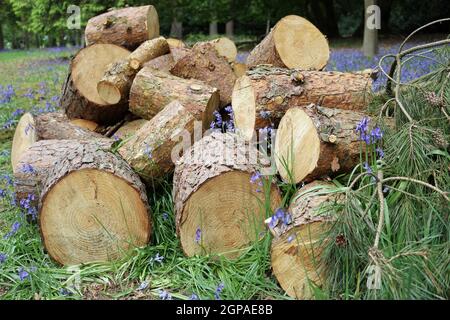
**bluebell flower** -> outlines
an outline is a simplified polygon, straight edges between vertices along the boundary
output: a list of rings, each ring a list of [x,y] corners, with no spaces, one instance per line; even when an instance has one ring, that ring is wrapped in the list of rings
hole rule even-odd
[[[159,253],[156,253],[155,257],[153,258],[154,260],[155,261],[159,263],[162,263],[164,259],[164,257],[159,255]]]
[[[222,292],[224,288],[224,283],[220,283],[216,289],[214,294],[215,300],[221,300],[220,295]]]
[[[148,144],[144,144],[146,145],[144,152],[145,156],[146,154],[148,158],[151,159],[152,159],[152,149]]]
[[[162,216],[164,220],[168,220],[169,218],[169,214],[166,212],[165,211],[162,215]]]
[[[0,264],[4,263],[7,259],[7,255],[4,253],[0,253]]]
[[[172,300],[172,297],[170,293],[164,290],[161,290],[160,288],[159,293],[159,297],[163,300]]]
[[[194,293],[190,296],[189,300],[199,300],[199,297]]]
[[[366,161],[363,165],[363,167],[366,171],[367,173],[371,174],[373,172],[371,167],[369,166],[367,162]]]
[[[20,281],[24,281],[25,279],[29,277],[29,273],[27,271],[26,272],[22,266],[18,271],[18,273]]]
[[[271,112],[270,111],[266,111],[262,110],[264,111],[260,111],[260,113],[259,113],[261,118],[264,119],[269,119],[271,115]]]
[[[5,190],[0,188],[0,198],[2,198],[6,197],[7,193]]]
[[[385,155],[383,150],[379,147],[377,147],[376,150],[377,154],[380,159],[384,158],[384,154]]]
[[[148,281],[143,281],[136,290],[139,291],[145,290],[148,287],[149,283]]]
[[[378,126],[373,129],[372,129],[370,134],[371,140],[372,143],[378,142],[377,141],[382,139],[383,135],[383,133],[379,127]]]
[[[36,173],[35,169],[28,163],[24,163],[21,168],[21,172],[25,173],[29,173],[32,174]]]
[[[14,222],[12,226],[10,231],[4,236],[4,239],[8,239],[12,237],[12,236],[16,234],[19,229],[21,225],[17,220],[16,222]]]
[[[200,227],[197,227],[195,237],[195,242],[198,244],[200,242],[201,238],[201,231]]]
[[[294,236],[292,235],[291,235],[287,238],[287,242],[290,243],[294,240]]]
[[[68,296],[72,295],[72,292],[70,291],[66,288],[61,288],[59,291],[60,294],[64,296]]]

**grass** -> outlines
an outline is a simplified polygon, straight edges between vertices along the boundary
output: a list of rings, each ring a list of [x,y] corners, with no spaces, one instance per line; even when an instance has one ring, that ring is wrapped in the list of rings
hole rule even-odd
[[[149,192],[154,229],[152,245],[135,249],[121,260],[111,263],[96,263],[65,268],[55,264],[43,250],[37,226],[27,222],[23,210],[13,202],[13,189],[9,182],[11,175],[10,154],[11,142],[15,124],[24,111],[42,112],[55,110],[61,86],[67,71],[68,58],[74,49],[0,52],[1,85],[0,94],[9,85],[13,85],[14,93],[9,100],[0,103],[0,213],[0,253],[6,254],[6,260],[0,264],[0,299],[160,299],[161,289],[169,293],[173,298],[188,299],[194,294],[201,299],[214,299],[220,284],[225,285],[220,294],[220,299],[289,299],[278,285],[270,270],[270,251],[271,239],[268,233],[247,248],[237,260],[231,261],[223,257],[201,256],[186,258],[180,248],[179,241],[175,234],[175,225],[170,183],[163,183],[157,194]],[[418,252],[427,249],[428,257],[426,261],[418,255],[404,255],[395,260],[395,272],[391,272],[381,291],[372,292],[364,289],[367,275],[367,249],[373,240],[373,231],[349,211],[332,231],[334,236],[345,233],[351,250],[343,251],[331,246],[326,253],[327,261],[337,271],[328,279],[330,285],[322,290],[315,288],[317,298],[348,299],[373,298],[442,298],[448,290],[448,222],[448,210],[445,216],[432,203],[441,203],[438,196],[423,189],[419,199],[414,198],[415,191],[410,184],[399,182],[391,185],[392,190],[386,198],[388,211],[382,245],[386,256],[391,257],[406,252]],[[435,148],[420,148],[433,138],[424,131],[414,131],[413,141],[424,154],[411,158],[405,157],[411,144],[401,144],[410,135],[406,127],[389,138],[393,150],[385,150],[392,160],[391,168],[401,167],[404,175],[427,171],[430,161],[436,164],[431,169],[437,172],[440,185],[450,185],[445,161],[449,154]],[[288,204],[297,187],[292,184],[279,184],[284,193],[283,204]],[[374,190],[371,186],[366,192],[353,195],[356,204],[368,204]],[[351,67],[358,70],[370,67],[368,60],[360,59],[359,64],[343,66],[347,70]],[[427,112],[420,109],[423,101],[415,97],[418,102],[411,105],[419,116]],[[15,222],[21,223],[16,233],[7,239],[3,238],[11,229]],[[348,177],[339,177],[337,183],[344,190]],[[377,207],[370,209],[371,219],[376,222]],[[335,69],[342,67],[338,61],[330,65]],[[419,221],[412,216],[418,212],[422,213]],[[371,182],[365,178],[358,187]],[[359,225],[357,233],[350,225]],[[353,51],[346,57],[352,60]],[[344,48],[339,54],[347,54]],[[443,130],[446,138],[449,130]],[[425,172],[421,178],[429,178]],[[413,196],[406,196],[409,191]]]

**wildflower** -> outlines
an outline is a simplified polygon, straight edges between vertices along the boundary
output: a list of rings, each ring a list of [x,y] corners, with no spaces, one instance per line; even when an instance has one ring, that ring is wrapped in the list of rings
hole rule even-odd
[[[23,114],[26,111],[23,109],[19,108],[15,110],[11,115],[12,118],[14,118]]]
[[[29,277],[29,273],[27,271],[26,272],[22,266],[18,271],[18,273],[20,281],[24,281],[25,279]]]
[[[169,214],[166,212],[165,211],[162,215],[162,216],[164,220],[168,220],[169,218]]]
[[[4,253],[0,253],[0,264],[4,263],[7,259],[7,255]]]
[[[21,171],[24,173],[28,173],[32,174],[36,173],[35,169],[28,163],[24,163],[22,166]]]
[[[24,129],[26,135],[28,135],[29,130],[32,130],[30,129],[34,130],[34,126],[30,123],[25,127],[25,131]]]
[[[147,143],[144,151],[144,154],[148,156],[149,159],[152,159],[152,149]]]
[[[250,180],[251,183],[254,184],[258,181],[260,182],[261,178],[261,174],[258,172],[254,172],[251,177]]]
[[[390,189],[389,186],[385,186],[382,191],[383,193],[387,193],[389,190]]]
[[[287,242],[290,243],[293,241],[294,237],[295,236],[291,235],[287,238]]]
[[[115,134],[113,134],[112,137],[115,142],[119,141],[121,139]]]
[[[222,128],[223,122],[222,117],[218,111],[214,111],[213,114],[215,118],[215,120],[211,122],[210,127],[211,129]]]
[[[371,130],[370,136],[371,138],[371,142],[374,143],[377,141],[382,139],[383,135],[383,133],[379,127],[378,126]]]
[[[224,288],[224,283],[220,283],[216,289],[214,294],[215,300],[221,300],[220,295]]]
[[[371,174],[373,172],[371,167],[369,166],[367,162],[366,161],[363,165],[363,167],[367,172],[367,173]]]
[[[172,300],[172,297],[170,293],[164,290],[161,290],[160,288],[159,293],[159,297],[163,300]]]
[[[164,257],[159,255],[159,253],[156,253],[155,257],[150,259],[152,259],[152,261],[155,261],[159,263],[162,263],[164,259]]]
[[[7,194],[5,190],[4,189],[0,189],[0,198],[2,198],[6,197]]]
[[[143,281],[136,290],[139,291],[145,290],[148,286],[149,285],[148,281]]]
[[[190,296],[189,300],[199,300],[199,297],[194,293]]]
[[[68,296],[72,295],[72,292],[70,291],[66,288],[61,288],[59,291],[60,294],[64,296]]]
[[[291,214],[287,212],[283,209],[282,208],[278,208],[275,212],[270,219],[269,224],[269,228],[273,229],[280,221],[285,226],[292,223],[292,218]]]
[[[198,227],[196,230],[195,238],[195,242],[198,244],[200,242],[201,238],[201,229]]]
[[[223,109],[227,112],[227,113],[231,115],[232,113],[233,115],[233,110],[231,105],[228,106]]]
[[[264,119],[268,119],[270,117],[271,113],[270,111],[260,111],[260,113],[259,113],[261,118]]]
[[[14,222],[12,226],[10,231],[4,236],[4,239],[8,239],[12,237],[12,236],[16,234],[19,229],[21,225],[18,221]]]
[[[357,124],[356,128],[356,132],[359,133],[359,138],[361,141],[365,141],[366,145],[370,143],[370,136],[367,135],[368,128],[369,118],[365,117],[363,117],[361,121]]]
[[[384,158],[384,154],[385,155],[383,150],[379,147],[377,147],[376,150],[377,154],[380,159]]]

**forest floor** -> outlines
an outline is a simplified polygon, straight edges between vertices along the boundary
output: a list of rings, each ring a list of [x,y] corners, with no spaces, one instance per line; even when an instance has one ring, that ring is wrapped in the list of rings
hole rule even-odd
[[[155,228],[152,244],[144,248],[137,248],[125,259],[112,263],[99,263],[67,268],[56,265],[43,250],[37,226],[26,221],[24,213],[27,209],[14,202],[10,158],[11,144],[15,126],[21,115],[28,111],[39,113],[57,110],[61,87],[66,75],[70,56],[75,52],[77,48],[52,48],[47,49],[20,51],[16,50],[0,52],[0,299],[152,299],[167,298],[168,294],[175,299],[271,299],[289,299],[279,287],[270,269],[270,238],[268,234],[247,249],[237,261],[230,261],[224,258],[195,257],[191,258],[184,257],[175,234],[174,216],[171,196],[170,183],[157,194],[150,197]],[[332,47],[331,58],[326,70],[353,71],[376,67],[381,56],[397,50],[399,42],[381,41],[380,52],[375,58],[365,58],[357,46],[339,43]],[[428,59],[414,59],[404,70],[402,75],[405,80],[415,78],[430,71],[432,61]],[[381,75],[374,85],[375,90],[384,84],[386,78]],[[238,60],[244,61],[247,52],[239,52]]]

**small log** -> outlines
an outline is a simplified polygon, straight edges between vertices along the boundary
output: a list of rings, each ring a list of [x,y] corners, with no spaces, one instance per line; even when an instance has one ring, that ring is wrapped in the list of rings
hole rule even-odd
[[[348,110],[333,109],[317,106],[312,104],[305,107],[290,108],[286,113],[279,124],[275,142],[276,166],[283,180],[296,183],[306,180],[310,181],[326,175],[350,171],[360,160],[360,144],[359,137],[355,130],[357,124],[363,117],[367,117],[366,113]]]
[[[40,194],[42,190],[42,185],[46,178],[49,171],[59,160],[60,158],[68,155],[81,146],[88,143],[92,144],[99,148],[109,149],[113,141],[109,139],[103,138],[95,139],[91,137],[89,140],[56,140],[52,139],[48,140],[40,140],[30,145],[21,155],[14,171],[14,176],[15,196],[18,203],[29,196],[33,196],[34,200],[31,204],[37,207]]]
[[[191,51],[176,63],[170,71],[173,75],[180,77],[189,79],[191,78],[200,80],[213,87],[219,89],[220,101],[220,105],[223,107],[231,103],[231,96],[236,77],[230,65],[225,59],[224,57],[219,55],[215,47],[210,43],[198,43],[193,47]]]
[[[211,123],[213,116],[213,112],[218,108],[219,102],[219,94],[216,88],[213,88],[200,81],[192,79],[183,79],[149,67],[144,67],[136,76],[131,88],[130,93],[129,108],[132,113],[144,119],[150,120],[168,104],[177,99],[186,109],[192,113],[200,116],[203,123]]]
[[[64,114],[56,112],[54,113],[47,113],[34,116],[29,113],[25,113],[20,119],[16,128],[13,139],[11,153],[11,160],[13,172],[16,172],[18,163],[24,152],[34,143],[40,140],[59,139],[57,140],[66,139],[85,140],[98,139],[102,137],[102,136],[95,133],[82,127],[79,122],[70,122]]]
[[[328,61],[330,53],[328,43],[324,35],[311,23],[307,20],[299,16],[293,15],[289,15],[280,20],[263,40],[263,41],[254,48],[250,53],[247,59],[246,64],[250,67],[262,64],[270,64],[277,67],[296,68],[303,70],[322,70],[326,65]]]
[[[168,38],[167,41],[169,45],[170,46],[176,48],[185,48],[186,46],[186,44],[181,40],[173,38]]]
[[[169,73],[172,67],[174,67],[177,62],[190,52],[190,49],[182,48],[170,47],[170,53],[161,56],[144,63],[144,66],[148,66],[154,69],[162,71]]]
[[[129,91],[133,80],[136,74],[142,67],[144,63],[169,52],[169,47],[164,37],[159,37],[154,39],[146,41],[142,44],[125,59],[120,60],[109,65],[102,78],[97,85],[97,90],[100,97],[102,99],[108,103],[113,105],[120,102],[125,103],[128,101]]]
[[[233,89],[232,102],[235,118],[235,126],[247,139],[251,139],[255,131],[270,125],[276,127],[281,118],[289,108],[314,103],[326,107],[353,110],[364,110],[367,106],[371,90],[372,80],[369,76],[363,74],[317,71],[303,71],[292,69],[275,68],[268,66],[259,66],[248,71],[246,75],[237,80]]]
[[[62,108],[70,119],[79,118],[93,121],[102,124],[109,124],[114,123],[123,118],[127,110],[127,106],[126,102],[110,105],[100,97],[97,91],[97,84],[101,79],[110,64],[116,62],[129,56],[130,52],[127,50],[118,46],[110,44],[96,44],[80,50],[71,61],[67,78],[63,86],[60,102]]]
[[[184,135],[188,134],[192,142],[194,131],[194,124],[197,118],[178,102],[178,101],[174,101],[169,104],[153,118],[145,123],[136,133],[119,148],[118,152],[123,158],[140,176],[144,180],[149,183],[160,180],[173,172],[175,166],[172,157],[172,151],[177,144],[180,137],[184,139]],[[200,130],[208,126],[206,125],[200,125]]]
[[[280,221],[268,227],[274,236],[271,248],[271,262],[273,273],[281,286],[290,297],[298,299],[309,299],[313,298],[312,286],[322,286],[324,267],[320,259],[326,232],[332,224],[333,217],[330,213],[330,207],[336,204],[339,200],[339,196],[333,192],[334,186],[330,183],[315,180],[297,191],[287,213],[291,215],[291,223],[285,225]],[[266,222],[271,223],[270,217]]]
[[[128,254],[128,250],[145,245],[149,242],[151,233],[151,218],[145,188],[139,178],[123,159],[111,152],[104,150],[93,144],[88,143],[79,145],[57,161],[48,173],[42,189],[38,215],[39,225],[44,246],[51,258],[63,265],[69,265],[94,262],[100,262],[116,260]]]
[[[276,185],[262,178],[252,183],[250,177],[267,164],[259,152],[251,144],[246,142],[234,134],[214,132],[198,141],[190,148],[176,164],[173,183],[173,196],[176,214],[176,227],[183,251],[188,256],[193,256],[199,254],[223,254],[229,258],[236,258],[240,254],[239,250],[245,247],[252,241],[256,240],[264,227],[265,212],[264,203],[274,210],[281,204],[281,195]],[[269,190],[265,191],[261,185],[264,180]],[[266,195],[270,195],[270,199],[266,199]]]
[[[114,134],[114,136],[120,139],[124,140],[131,137],[132,136],[143,126],[147,123],[148,123],[148,120],[142,119],[136,119],[138,120],[134,120],[127,122],[118,129]]]
[[[113,44],[127,48],[131,50],[136,48],[145,41],[159,36],[159,19],[156,9],[151,5],[136,7],[129,7],[110,11],[94,17],[88,20],[85,31],[85,41],[88,46],[98,43],[109,44]]]

